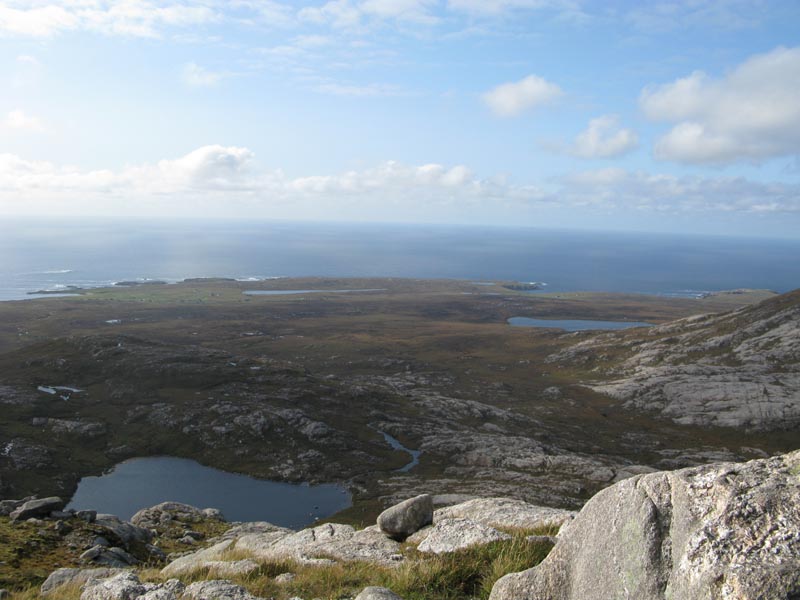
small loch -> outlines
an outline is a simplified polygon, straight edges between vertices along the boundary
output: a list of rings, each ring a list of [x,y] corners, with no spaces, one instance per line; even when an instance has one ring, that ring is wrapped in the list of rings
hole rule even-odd
[[[512,326],[521,327],[555,328],[570,332],[590,330],[618,330],[639,327],[648,327],[653,325],[652,323],[631,321],[613,321],[591,320],[574,319],[570,320],[556,319],[540,319],[524,317],[511,317],[506,322]]]
[[[258,479],[244,475],[231,473],[205,466],[193,460],[173,457],[149,457],[131,459],[120,463],[104,475],[83,477],[67,508],[79,509],[91,509],[129,519],[139,510],[166,501],[176,501],[203,508],[211,507],[220,509],[228,521],[266,521],[296,530],[351,506],[352,498],[347,489],[337,484],[310,485],[306,484],[292,484]]]

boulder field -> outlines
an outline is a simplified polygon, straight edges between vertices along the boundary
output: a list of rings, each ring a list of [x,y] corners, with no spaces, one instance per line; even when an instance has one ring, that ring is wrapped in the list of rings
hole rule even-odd
[[[58,598],[63,585],[81,586],[81,600],[262,600],[246,587],[252,575],[264,576],[263,565],[272,562],[314,568],[353,561],[371,563],[390,569],[438,555],[447,555],[472,546],[504,542],[513,532],[560,529],[548,556],[535,568],[505,575],[495,583],[489,600],[574,600],[599,599],[662,600],[795,600],[800,597],[800,450],[789,454],[742,463],[726,463],[632,476],[596,494],[579,513],[537,506],[509,498],[481,498],[435,509],[434,498],[423,494],[386,509],[372,526],[359,530],[348,525],[328,523],[295,532],[263,522],[234,524],[205,548],[168,557],[158,574],[99,562],[94,556],[86,558],[84,568],[64,568],[54,571],[40,589],[43,597]],[[202,511],[177,503],[165,503],[138,513],[130,524],[104,515],[96,516],[122,548],[150,544],[153,531],[174,518],[222,518],[213,510]],[[368,585],[356,596],[357,600],[400,598],[394,590]],[[288,572],[270,576],[278,583],[291,582],[296,575]],[[59,505],[55,499],[47,499],[51,508]],[[20,516],[23,504],[12,508]]]

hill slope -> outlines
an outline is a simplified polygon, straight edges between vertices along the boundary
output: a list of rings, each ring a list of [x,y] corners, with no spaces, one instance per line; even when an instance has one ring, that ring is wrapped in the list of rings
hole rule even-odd
[[[549,357],[547,362],[589,370],[595,380],[587,383],[588,387],[625,402],[625,407],[656,411],[680,424],[721,426],[755,430],[794,430],[800,426],[800,289],[754,305],[725,313],[689,317],[645,330],[641,329],[595,336]]]

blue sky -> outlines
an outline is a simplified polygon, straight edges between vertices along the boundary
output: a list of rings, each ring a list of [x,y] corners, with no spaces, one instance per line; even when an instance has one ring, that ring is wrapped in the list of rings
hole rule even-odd
[[[5,0],[0,8],[0,215],[125,215],[463,223],[800,237],[800,3],[747,0],[668,2],[593,2],[577,0],[344,0],[310,2],[190,0],[141,1],[75,0]]]

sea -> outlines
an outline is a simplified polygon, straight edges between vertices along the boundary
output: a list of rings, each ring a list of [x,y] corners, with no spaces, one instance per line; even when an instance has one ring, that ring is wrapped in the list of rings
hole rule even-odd
[[[31,293],[43,290],[69,292],[70,286],[97,287],[130,280],[175,282],[194,277],[224,277],[245,280],[303,276],[358,277],[451,278],[478,281],[504,280],[543,283],[545,291],[593,291],[626,292],[692,297],[711,291],[742,288],[766,288],[780,293],[800,287],[800,240],[794,240],[654,234],[466,226],[321,223],[271,221],[84,219],[4,219],[0,220],[0,301],[37,298]]]

